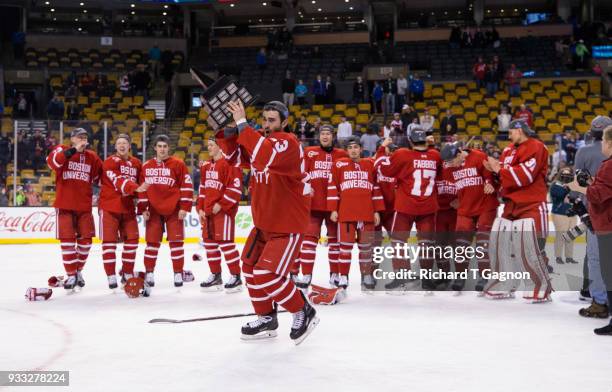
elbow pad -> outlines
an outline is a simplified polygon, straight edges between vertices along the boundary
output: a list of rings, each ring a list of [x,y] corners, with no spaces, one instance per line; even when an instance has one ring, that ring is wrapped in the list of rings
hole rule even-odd
[[[66,159],[70,159],[77,151],[75,147],[72,147],[72,148],[65,150],[64,149],[64,154],[66,158]]]

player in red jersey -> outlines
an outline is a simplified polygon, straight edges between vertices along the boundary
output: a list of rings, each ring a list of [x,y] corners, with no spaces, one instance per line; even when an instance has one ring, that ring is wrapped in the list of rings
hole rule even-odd
[[[242,284],[240,273],[239,255],[234,242],[235,218],[242,192],[241,170],[237,167],[230,165],[224,158],[220,148],[214,138],[208,140],[207,147],[211,159],[203,163],[200,169],[200,183],[197,209],[202,226],[202,236],[211,275],[204,281],[200,285],[204,291],[216,291],[224,289],[221,274],[221,256],[223,252],[231,277],[224,287],[228,293],[240,291]]]
[[[342,158],[333,164],[329,181],[327,200],[328,209],[332,211],[330,219],[338,224],[338,236],[340,244],[338,287],[346,289],[348,285],[348,275],[350,270],[352,249],[357,242],[359,250],[359,260],[362,284],[366,290],[374,290],[376,283],[373,276],[372,249],[372,243],[374,239],[374,227],[380,224],[380,217],[379,212],[385,210],[385,206],[381,192],[376,180],[376,172],[372,159],[361,159],[362,148],[358,138],[352,137],[347,140],[346,147],[349,158]]]
[[[88,135],[86,130],[82,128],[76,128],[71,133],[71,146],[60,145],[54,148],[47,158],[47,164],[56,174],[56,197],[53,205],[56,209],[56,238],[60,240],[63,261],[65,270],[68,276],[64,284],[64,289],[71,290],[77,286],[82,287],[86,284],[81,273],[87,259],[95,233],[95,229],[92,212],[92,185],[98,183],[101,173],[102,163],[99,157],[92,150],[86,150],[88,143]]]
[[[380,218],[380,223],[375,227],[374,242],[373,246],[378,247],[382,245],[383,239],[383,227],[389,236],[391,232],[394,214],[395,196],[397,185],[396,178],[385,176],[380,172],[380,167],[376,167],[376,182],[379,186],[385,207],[384,211],[379,212]],[[388,147],[392,153],[397,147],[394,145]]]
[[[263,109],[263,127],[266,137],[247,125],[245,111],[242,102],[229,102],[228,107],[237,125],[239,135],[237,141],[247,155],[243,158],[251,165],[252,187],[251,209],[255,226],[249,235],[242,254],[243,272],[254,309],[259,316],[257,320],[248,323],[242,327],[242,337],[246,340],[276,336],[278,325],[275,303],[280,305],[293,314],[293,324],[289,335],[297,345],[311,332],[318,322],[315,309],[311,306],[289,277],[292,265],[300,250],[300,245],[309,221],[311,191],[305,166],[303,149],[294,134],[284,132],[288,122],[289,112],[285,105],[277,101],[268,102]],[[227,132],[226,137],[233,137]]]
[[[457,194],[457,190],[452,176],[453,168],[449,166],[447,162],[443,162],[441,176],[436,182],[439,208],[436,214],[435,230],[436,234],[436,244],[442,247],[454,247],[456,243],[455,229],[457,220],[457,209],[458,205]],[[441,255],[437,258],[436,263],[439,269],[444,272],[450,272],[450,264],[455,260],[443,259]],[[451,280],[443,278],[434,282],[437,289],[445,290],[448,286]]]
[[[452,179],[458,191],[458,204],[456,229],[457,237],[457,244],[466,247],[471,246],[474,236],[476,237],[476,246],[483,248],[483,256],[478,258],[478,268],[481,274],[486,269],[490,268],[488,252],[489,239],[493,223],[497,215],[497,210],[499,203],[492,173],[484,167],[483,161],[487,159],[487,155],[480,150],[463,148],[457,142],[446,144],[442,149],[441,155],[446,164],[452,168]],[[453,283],[453,290],[460,291],[464,288],[465,279],[456,279]],[[457,272],[463,272],[468,268],[469,260],[462,262],[457,262],[455,266]],[[488,281],[481,276],[476,284],[475,290],[481,292]]]
[[[442,162],[438,151],[428,146],[426,131],[419,129],[415,129],[411,132],[410,139],[413,146],[412,150],[401,148],[392,153],[387,148],[393,141],[389,138],[385,139],[377,153],[376,165],[384,176],[395,177],[398,183],[396,192],[395,207],[395,212],[392,229],[392,243],[396,246],[405,244],[413,224],[416,224],[419,245],[423,247],[432,246],[435,233],[435,215],[438,209],[436,182],[440,175],[442,168]],[[398,278],[384,286],[388,290],[405,290],[407,280]],[[433,258],[428,255],[421,255],[419,262],[422,269],[433,269]],[[403,259],[393,259],[393,266],[395,270],[410,269],[410,261]],[[424,280],[422,284],[424,290],[432,290],[434,286],[432,280]]]
[[[105,160],[103,164],[99,205],[99,224],[100,238],[102,242],[102,256],[110,290],[117,287],[117,278],[115,272],[117,243],[122,239],[123,243],[121,277],[123,283],[134,276],[134,265],[139,238],[138,224],[136,218],[135,200],[138,192],[145,192],[150,185],[145,183],[139,186],[138,182],[142,166],[141,161],[130,155],[131,138],[125,134],[119,134],[116,139],[115,144],[116,153]]]
[[[309,176],[313,192],[311,206],[310,221],[302,243],[301,250],[294,272],[297,274],[300,264],[302,269],[302,277],[296,280],[296,285],[301,288],[307,288],[310,284],[316,256],[316,248],[320,238],[321,224],[325,222],[328,244],[328,256],[330,268],[330,284],[337,283],[338,275],[338,266],[339,246],[337,236],[337,224],[330,220],[330,213],[327,204],[328,186],[330,173],[333,163],[342,158],[349,157],[343,149],[333,147],[334,130],[331,125],[322,125],[319,132],[319,146],[306,147],[305,152],[306,170]]]
[[[500,193],[505,203],[502,218],[495,219],[490,242],[490,250],[491,266],[494,271],[507,271],[515,266],[513,257],[518,258],[525,271],[529,272],[535,286],[533,292],[525,297],[536,302],[549,301],[552,289],[548,273],[544,251],[548,229],[547,192],[546,178],[548,167],[548,152],[546,146],[540,141],[534,138],[535,134],[524,121],[516,120],[511,122],[509,129],[509,137],[512,144],[504,149],[499,161],[490,156],[483,164],[486,168],[498,176],[500,184]],[[485,289],[485,294],[495,298],[513,296],[516,285],[511,285],[507,290],[499,291],[503,284],[497,280],[491,280]],[[513,251],[508,250],[508,239],[502,234],[510,232]]]
[[[147,245],[145,249],[144,261],[146,273],[145,281],[150,287],[154,287],[154,270],[165,227],[166,237],[169,243],[174,275],[174,284],[176,288],[183,285],[184,248],[183,250],[184,232],[183,220],[191,210],[193,202],[193,184],[186,165],[182,160],[169,156],[169,138],[165,135],[160,135],[155,138],[154,146],[156,157],[145,162],[142,168],[140,179],[141,183],[147,182],[150,186],[146,191],[139,194],[138,205],[138,212],[142,214],[146,224],[146,239]]]

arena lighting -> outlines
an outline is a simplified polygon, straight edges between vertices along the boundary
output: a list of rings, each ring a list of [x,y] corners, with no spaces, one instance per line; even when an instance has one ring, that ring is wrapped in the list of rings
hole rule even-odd
[[[83,13],[87,13],[88,11],[87,10],[83,10]]]
[[[312,0],[311,2],[312,4],[316,4],[316,0]]]
[[[78,18],[75,18],[74,21],[77,22],[78,22]]]
[[[84,6],[84,3],[82,2],[78,4],[81,6]]]
[[[135,8],[135,4],[131,4],[130,6],[131,8]]]
[[[530,11],[526,8],[523,10],[526,12]]]
[[[265,2],[262,3],[263,6],[267,6],[267,3]]]
[[[317,11],[320,12],[323,10],[320,8],[318,8]]]
[[[51,2],[47,1],[46,0],[45,5],[50,5],[50,3]]]
[[[51,12],[55,12],[55,9],[53,8],[50,9]]]
[[[504,13],[504,9],[501,9],[501,13]]]
[[[518,12],[518,8],[517,10],[515,7],[514,12]]]
[[[164,5],[164,9],[168,9],[168,5]]]
[[[135,11],[131,11],[131,14],[134,15],[135,15]]]
[[[235,5],[236,4],[232,3],[231,2],[230,7],[234,7]]]
[[[167,12],[163,12],[162,15],[165,16],[167,15]]]
[[[351,6],[350,8],[349,6],[349,10],[353,10],[355,8]]]
[[[98,18],[94,21],[99,22],[101,20]]]

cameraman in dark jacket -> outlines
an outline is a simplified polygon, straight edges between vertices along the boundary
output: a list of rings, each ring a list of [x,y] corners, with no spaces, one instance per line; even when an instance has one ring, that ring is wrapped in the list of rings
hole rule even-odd
[[[594,179],[590,179],[584,188],[584,184],[579,184],[576,180],[568,185],[568,189],[586,194],[589,203],[588,208],[592,223],[593,230],[597,236],[599,251],[601,274],[604,283],[607,288],[607,294],[608,304],[612,304],[612,158],[612,121],[608,118],[610,125],[607,125],[603,132],[603,136],[601,144],[601,150],[605,158]],[[608,335],[612,336],[612,320],[608,325],[594,330],[597,335]]]
[[[607,289],[612,289],[612,285],[607,288],[602,278],[600,263],[600,255],[597,236],[589,230],[587,230],[587,248],[586,252],[587,258],[589,286],[589,291],[592,301],[590,306],[579,310],[579,314],[584,317],[607,318],[609,307],[608,302]],[[602,144],[603,130],[612,124],[612,120],[608,117],[602,116],[597,116],[592,120],[590,133],[594,141],[591,145],[587,145],[579,149],[576,154],[574,167],[576,171],[586,171],[591,175],[597,173],[602,163],[606,158],[602,153]],[[587,206],[590,201],[587,194],[586,200]]]
[[[569,213],[571,205],[568,200],[570,193],[564,185],[573,181],[574,175],[571,167],[565,167],[560,170],[550,188],[550,193],[552,204],[552,218],[555,229],[555,238],[554,247],[555,259],[557,264],[565,264],[562,256],[564,252],[566,263],[577,263],[573,258],[574,245],[573,241],[564,241],[562,234],[577,225],[577,220],[576,215]]]

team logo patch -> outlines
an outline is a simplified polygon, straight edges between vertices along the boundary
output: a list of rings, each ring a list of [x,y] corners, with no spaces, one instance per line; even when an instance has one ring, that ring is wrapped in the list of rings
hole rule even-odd
[[[345,162],[340,161],[336,162],[336,167],[339,168],[346,166],[348,166],[348,162]]]
[[[318,155],[319,153],[315,151],[309,151],[307,155],[308,155],[309,158],[312,158]]]
[[[524,163],[526,167],[530,169],[532,172],[536,165],[536,161],[535,158],[532,158],[530,159]]]
[[[287,150],[288,148],[288,142],[285,140],[280,140],[282,141],[277,141],[274,145],[274,149],[279,153],[281,153]]]

